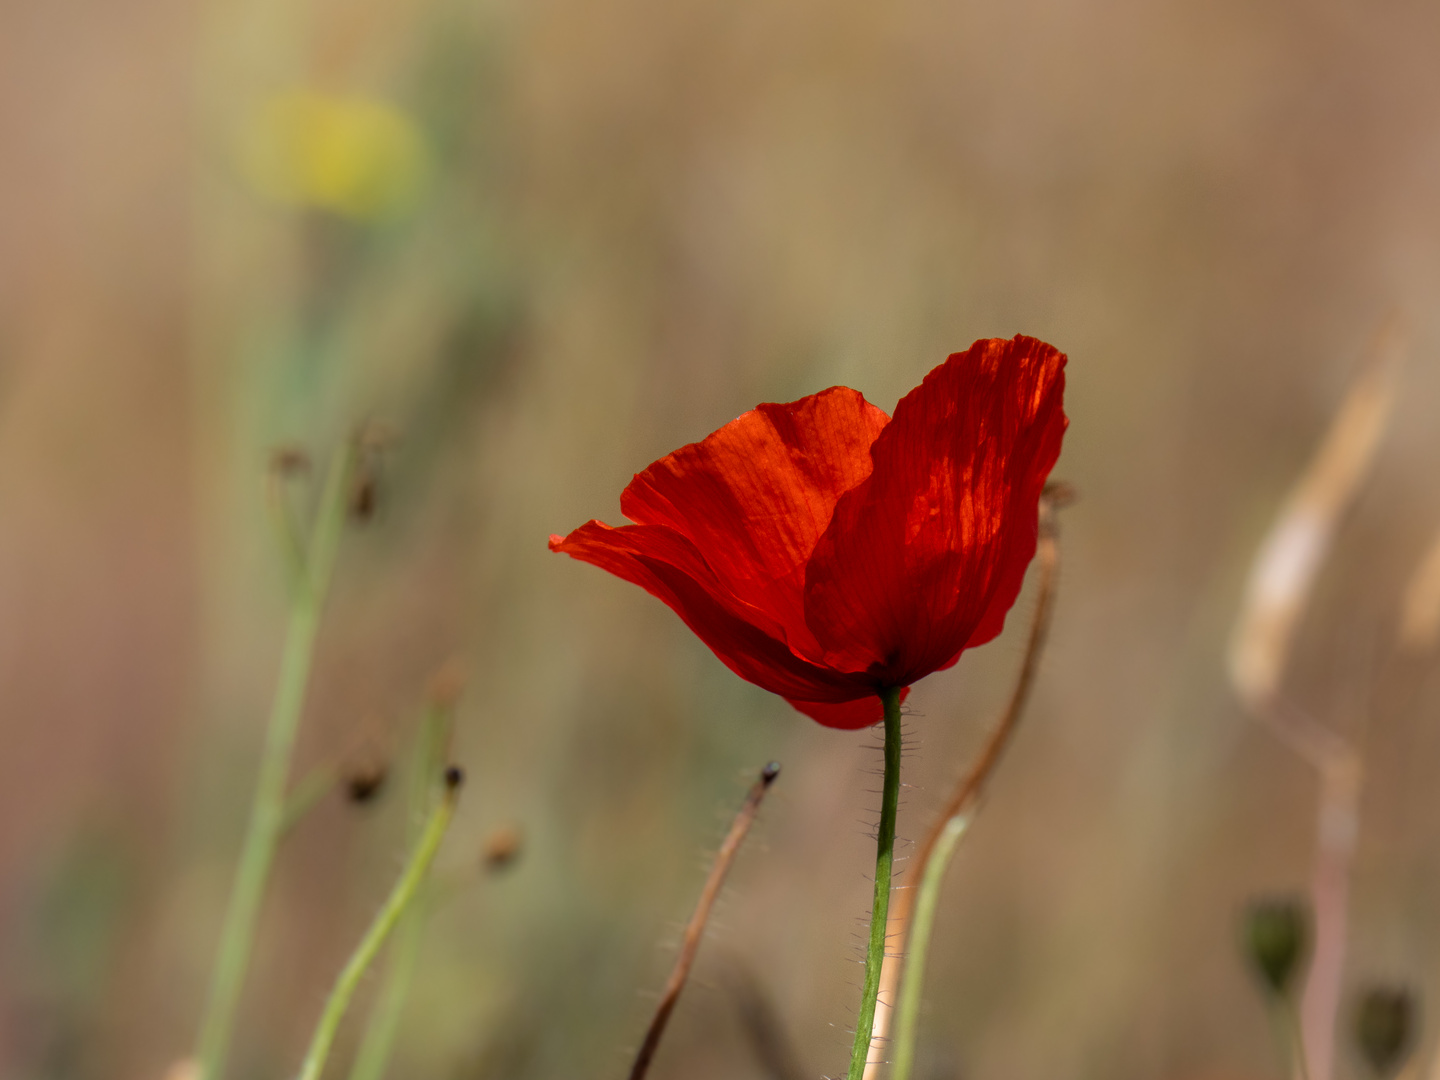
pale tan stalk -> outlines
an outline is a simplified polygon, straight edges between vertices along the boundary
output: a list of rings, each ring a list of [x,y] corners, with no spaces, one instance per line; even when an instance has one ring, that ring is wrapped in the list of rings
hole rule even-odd
[[[1247,711],[1317,773],[1318,785],[1316,844],[1312,881],[1315,928],[1314,949],[1301,1007],[1302,1049],[1295,1075],[1310,1080],[1333,1080],[1335,1033],[1344,967],[1350,873],[1358,833],[1363,764],[1359,749],[1284,698],[1282,684],[1295,632],[1341,520],[1358,495],[1370,470],[1392,411],[1403,350],[1402,338],[1393,324],[1382,330],[1310,463],[1290,491],[1280,513],[1257,553],[1230,645],[1228,663],[1231,683]]]

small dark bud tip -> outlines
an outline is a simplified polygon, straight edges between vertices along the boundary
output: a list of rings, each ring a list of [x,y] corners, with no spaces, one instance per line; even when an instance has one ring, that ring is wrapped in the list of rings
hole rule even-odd
[[[379,795],[385,784],[389,772],[383,765],[358,770],[345,777],[344,784],[346,797],[352,803],[359,805],[371,802]]]
[[[763,769],[761,775],[761,779],[767,786],[773,782],[778,776],[781,770],[781,764],[776,761],[771,761]]]
[[[444,781],[447,789],[453,791],[459,788],[464,780],[464,772],[457,766],[452,765],[447,767],[444,773]]]
[[[1256,901],[1245,912],[1243,927],[1243,946],[1253,970],[1267,991],[1278,996],[1287,995],[1308,954],[1310,945],[1310,919],[1307,905],[1297,897]]]
[[[1375,986],[1366,989],[1361,996],[1355,1022],[1355,1042],[1361,1054],[1377,1076],[1387,1078],[1399,1071],[1410,1051],[1416,1027],[1416,1007],[1413,995],[1403,987]]]

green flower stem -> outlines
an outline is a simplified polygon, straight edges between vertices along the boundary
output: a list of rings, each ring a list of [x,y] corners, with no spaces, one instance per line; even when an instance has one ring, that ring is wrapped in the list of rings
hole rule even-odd
[[[1276,1038],[1290,1066],[1293,1080],[1309,1080],[1309,1070],[1298,1003],[1293,995],[1287,992],[1276,996],[1270,1010]]]
[[[416,967],[433,898],[433,889],[425,889],[404,914],[388,960],[383,983],[375,999],[349,1075],[350,1080],[383,1080],[392,1052],[400,1021]],[[426,712],[417,741],[410,795],[410,811],[413,827],[418,831],[433,806],[437,793],[436,778],[439,774],[451,726],[453,710],[449,704],[432,703]]]
[[[947,819],[925,867],[907,940],[909,959],[904,971],[895,1027],[895,1048],[890,1080],[908,1080],[913,1063],[916,1032],[927,951],[943,881],[952,857],[971,820],[968,812]]]
[[[294,744],[308,685],[318,627],[345,519],[353,452],[348,443],[331,464],[310,536],[304,567],[293,593],[285,643],[248,828],[226,914],[196,1053],[199,1080],[220,1080],[233,1029],[234,1018],[251,952],[261,902],[278,845],[287,824],[286,788]]]
[[[890,688],[881,692],[884,709],[884,775],[881,814],[877,835],[877,850],[873,902],[862,999],[856,1027],[848,1076],[848,1080],[862,1080],[869,1054],[885,948],[893,859],[894,842],[900,780],[901,748],[900,688]]]
[[[373,1005],[350,1074],[350,1080],[382,1080],[388,1067],[418,960],[428,917],[434,901],[434,889],[427,889],[412,904],[401,921],[388,963],[385,978]]]
[[[446,775],[446,793],[433,810],[401,876],[337,979],[318,1022],[297,1080],[319,1080],[347,1007],[363,975],[418,894],[453,816],[461,778],[458,770],[451,769]]]

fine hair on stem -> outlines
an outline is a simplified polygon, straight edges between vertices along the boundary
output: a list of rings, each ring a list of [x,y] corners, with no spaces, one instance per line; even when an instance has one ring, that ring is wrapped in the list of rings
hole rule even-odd
[[[707,921],[731,865],[758,812],[761,802],[781,770],[779,763],[771,762],[763,770],[751,787],[716,856],[694,912],[685,930],[679,954],[631,1069],[628,1080],[642,1080],[646,1074],[695,960]]]
[[[902,749],[901,687],[884,689],[880,694],[884,707],[884,773],[881,814],[878,827],[873,901],[865,965],[865,976],[847,1080],[862,1080],[868,1062],[886,944]]]

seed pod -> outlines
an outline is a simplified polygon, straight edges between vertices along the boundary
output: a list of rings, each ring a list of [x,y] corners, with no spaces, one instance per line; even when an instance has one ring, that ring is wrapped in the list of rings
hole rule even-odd
[[[1393,986],[1370,986],[1362,992],[1356,1014],[1354,1034],[1357,1048],[1376,1076],[1383,1078],[1393,1076],[1404,1062],[1412,1046],[1417,1023],[1415,998],[1407,988]]]
[[[1266,991],[1277,996],[1289,995],[1297,974],[1306,960],[1310,945],[1310,918],[1307,904],[1298,898],[1287,897],[1256,901],[1249,905],[1244,916],[1242,945],[1252,967]]]

